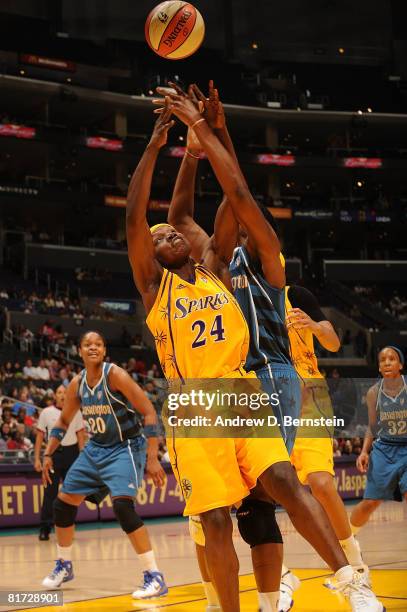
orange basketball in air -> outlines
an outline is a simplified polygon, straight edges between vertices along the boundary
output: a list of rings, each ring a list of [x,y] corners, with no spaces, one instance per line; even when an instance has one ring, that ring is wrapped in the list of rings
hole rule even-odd
[[[205,25],[201,14],[193,5],[187,2],[179,0],[163,2],[155,7],[148,16],[145,26],[145,34],[147,42],[153,51],[162,57],[169,59],[176,60],[183,59],[195,53],[202,43],[205,35]]]

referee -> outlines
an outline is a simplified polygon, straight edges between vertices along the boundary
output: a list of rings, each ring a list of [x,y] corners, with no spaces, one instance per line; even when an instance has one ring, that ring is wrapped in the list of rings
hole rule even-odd
[[[39,536],[39,540],[49,540],[49,535],[54,522],[53,517],[53,503],[58,493],[60,480],[64,479],[69,469],[85,445],[86,437],[82,415],[79,410],[70,425],[64,438],[59,448],[53,456],[53,465],[54,471],[51,475],[52,483],[45,488],[41,512],[41,518]],[[64,404],[66,390],[64,386],[60,384],[55,393],[55,406],[50,406],[42,410],[37,425],[37,429],[34,453],[35,461],[34,465],[37,472],[42,472],[42,467],[40,456],[41,449],[45,435],[47,439],[49,434],[59,417]]]

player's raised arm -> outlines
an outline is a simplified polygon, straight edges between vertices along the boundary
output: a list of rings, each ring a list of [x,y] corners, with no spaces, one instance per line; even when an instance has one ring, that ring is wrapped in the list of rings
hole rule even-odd
[[[214,82],[210,79],[209,84],[208,98],[205,96],[196,84],[193,84],[189,90],[189,95],[191,95],[191,89],[197,101],[203,105],[204,110],[203,115],[219,140],[235,161],[241,171],[234,146],[228,130],[223,106],[221,101],[220,101],[218,89],[214,87]]]
[[[243,180],[245,180],[240,168],[232,140],[227,127],[223,106],[220,100],[218,90],[214,87],[214,83],[210,79],[208,97],[205,96],[196,84],[193,84],[189,90],[189,96],[192,93],[196,101],[201,104],[204,110],[203,115],[219,140],[235,161]],[[237,243],[239,229],[237,221],[232,209],[229,204],[227,196],[224,196],[221,204],[218,209],[215,219],[214,230],[214,234],[211,240],[211,247],[216,253],[220,260],[224,265],[228,266],[232,257],[233,251]]]
[[[378,391],[378,386],[377,384],[369,388],[366,397],[368,412],[369,425],[365,435],[362,449],[356,461],[356,465],[360,472],[366,473],[369,465],[369,454],[373,444],[374,438],[374,433],[377,423],[377,416],[376,407]]]
[[[50,472],[53,468],[52,456],[61,443],[72,420],[77,412],[81,407],[80,401],[78,395],[78,388],[79,378],[77,375],[67,387],[64,404],[60,415],[49,435],[49,440],[45,450],[42,471],[42,480],[45,487],[48,483],[52,485],[52,480],[50,476]]]
[[[178,174],[174,189],[168,214],[168,222],[178,231],[188,236],[192,248],[191,253],[194,260],[198,262],[202,260],[203,254],[207,247],[210,239],[208,235],[194,220],[195,182],[199,160],[199,156],[202,150],[200,143],[192,129],[188,129],[186,152],[182,161]]]
[[[113,365],[109,373],[109,383],[113,391],[118,390],[125,396],[130,403],[144,418],[144,432],[148,442],[147,451],[147,463],[146,467],[148,475],[151,477],[156,486],[163,486],[165,479],[165,474],[158,460],[158,417],[153,405],[147,396],[135,381],[131,378],[127,372],[118,366]]]
[[[150,141],[130,181],[127,197],[126,224],[126,229],[128,249],[128,254],[132,269],[135,283],[141,294],[144,305],[148,313],[153,305],[162,275],[162,269],[155,258],[152,237],[147,223],[146,216],[151,190],[152,177],[160,148],[166,144],[168,131],[174,123],[171,118],[171,108],[166,98],[164,111],[157,119]]]
[[[261,262],[264,274],[268,282],[279,289],[285,285],[285,274],[284,269],[279,259],[280,245],[277,235],[264,217],[252,196],[236,162],[215,135],[205,119],[199,113],[196,106],[186,95],[177,93],[170,96],[173,113],[185,123],[194,129],[230,204],[237,221],[245,228]]]

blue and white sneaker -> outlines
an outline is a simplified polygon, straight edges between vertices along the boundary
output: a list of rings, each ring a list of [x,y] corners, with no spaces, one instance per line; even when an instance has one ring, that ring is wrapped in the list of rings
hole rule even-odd
[[[70,561],[64,561],[61,559],[57,559],[55,567],[51,573],[42,581],[42,585],[47,588],[51,588],[51,589],[60,587],[62,583],[70,581],[74,578],[72,562]]]
[[[144,574],[144,585],[132,593],[132,597],[136,599],[146,599],[158,597],[162,597],[168,593],[168,588],[165,583],[164,579],[163,574],[157,571],[146,571],[142,574]]]

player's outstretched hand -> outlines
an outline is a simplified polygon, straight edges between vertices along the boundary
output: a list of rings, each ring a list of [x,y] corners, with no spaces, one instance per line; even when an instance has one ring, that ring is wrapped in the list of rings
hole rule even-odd
[[[164,105],[160,114],[155,124],[153,132],[150,140],[150,144],[155,146],[159,148],[163,147],[167,142],[168,132],[170,128],[174,125],[175,121],[170,119],[173,111],[170,101],[170,97],[166,96],[164,101]]]
[[[173,114],[179,118],[182,122],[189,126],[193,125],[202,118],[202,117],[199,111],[199,107],[177,84],[170,82],[169,84],[175,93],[172,93],[170,88],[157,88],[158,93],[165,96],[165,101],[168,98]],[[164,99],[160,98],[161,99],[153,99],[153,104],[159,105],[161,108],[156,109],[154,112],[161,115],[164,113],[164,109],[163,105]]]
[[[48,484],[52,484],[52,479],[50,474],[54,473],[53,465],[53,461],[51,457],[47,456],[43,458],[42,475],[42,482],[44,487],[46,488]]]
[[[362,473],[366,473],[368,469],[369,461],[369,454],[365,452],[361,452],[357,459],[356,464],[358,470]]]
[[[153,482],[156,487],[161,487],[164,485],[166,477],[165,473],[157,457],[148,457],[147,459],[146,470],[147,476],[152,479]]]
[[[209,88],[208,97],[206,97],[196,84],[191,85],[189,91],[190,97],[194,96],[197,101],[202,105],[202,114],[212,129],[224,129],[226,124],[223,106],[219,98],[219,92],[214,86],[213,80],[209,80]]]

